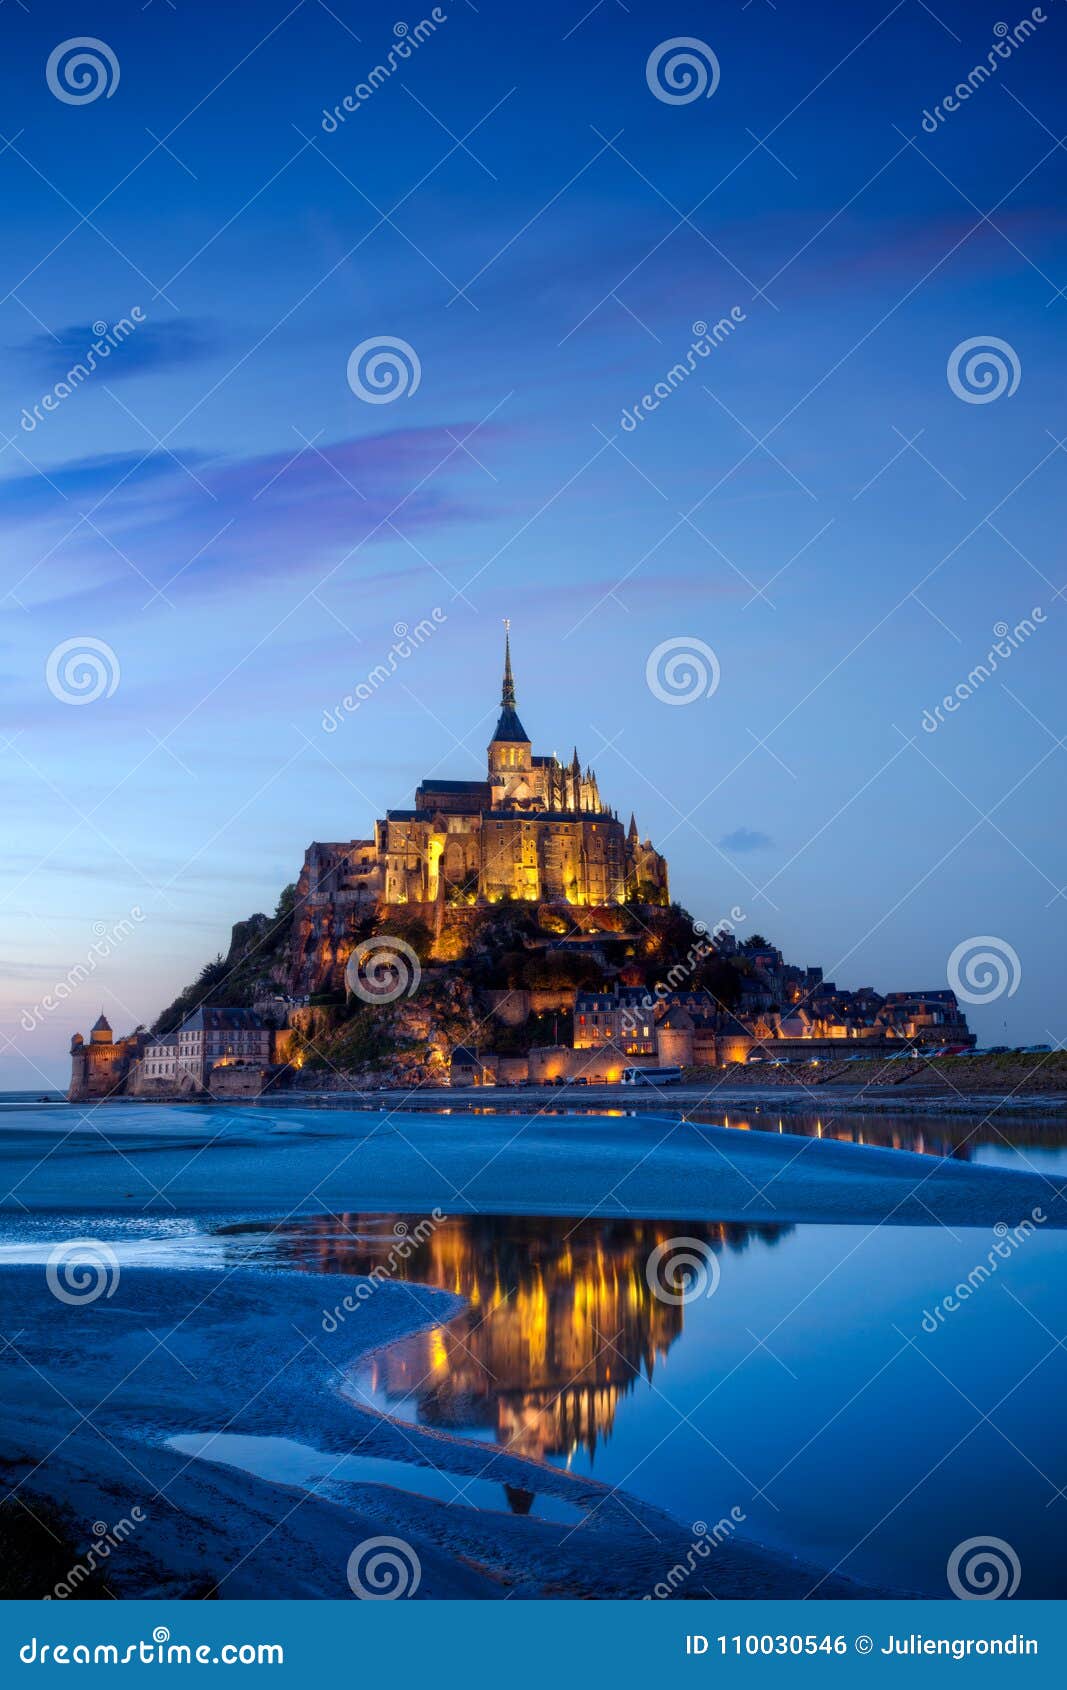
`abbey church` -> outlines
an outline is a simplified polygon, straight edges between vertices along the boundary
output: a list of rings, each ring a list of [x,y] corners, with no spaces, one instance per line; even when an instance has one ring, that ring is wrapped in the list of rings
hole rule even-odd
[[[585,906],[619,905],[628,899],[656,905],[669,902],[667,864],[647,840],[642,843],[633,815],[627,828],[603,802],[594,770],[580,765],[577,750],[568,764],[551,755],[536,754],[518,714],[509,636],[506,632],[500,716],[488,747],[485,779],[470,781],[425,778],[416,791],[413,808],[389,810],[375,825],[374,839],[315,844],[309,847],[298,892],[312,908],[318,903],[371,907],[408,904],[451,906],[513,899]]]

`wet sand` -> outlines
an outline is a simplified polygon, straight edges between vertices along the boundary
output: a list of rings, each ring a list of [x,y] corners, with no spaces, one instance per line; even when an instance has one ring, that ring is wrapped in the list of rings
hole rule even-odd
[[[460,1114],[431,1116],[392,1108],[369,1114],[345,1109],[106,1105],[90,1108],[42,1106],[0,1116],[0,1208],[15,1224],[29,1211],[161,1216],[229,1211],[267,1216],[354,1209],[406,1212],[522,1213],[697,1218],[752,1222],[821,1221],[968,1226],[1015,1224],[1041,1208],[1047,1225],[1067,1224],[1067,1199],[1058,1184],[1033,1170],[977,1165],[900,1150],[684,1121],[675,1109],[623,1118],[602,1115]]]
[[[108,1526],[144,1515],[107,1559],[107,1583],[118,1597],[218,1595],[223,1598],[352,1597],[347,1571],[352,1551],[372,1537],[398,1536],[419,1559],[418,1598],[642,1598],[664,1584],[673,1566],[696,1564],[673,1593],[680,1598],[803,1596],[817,1585],[819,1597],[870,1595],[870,1590],[733,1537],[694,1557],[692,1529],[643,1502],[478,1442],[401,1424],[357,1407],[344,1393],[351,1367],[376,1348],[453,1315],[461,1301],[444,1292],[410,1284],[382,1283],[333,1334],[323,1330],[323,1311],[370,1281],[259,1270],[124,1269],[113,1293],[74,1308],[55,1299],[39,1266],[0,1269],[3,1306],[18,1309],[15,1373],[0,1403],[0,1447],[5,1485],[32,1507],[61,1510],[93,1542],[92,1521]],[[207,1428],[243,1438],[293,1439],[321,1456],[317,1487],[279,1483],[168,1447],[168,1440]],[[405,1486],[348,1480],[342,1464],[354,1453],[406,1464]],[[514,1495],[557,1498],[571,1518],[561,1521],[510,1511],[506,1485]],[[455,1501],[419,1493],[419,1470],[428,1467],[452,1477]],[[471,1506],[462,1487],[474,1478],[500,1488],[497,1508]]]

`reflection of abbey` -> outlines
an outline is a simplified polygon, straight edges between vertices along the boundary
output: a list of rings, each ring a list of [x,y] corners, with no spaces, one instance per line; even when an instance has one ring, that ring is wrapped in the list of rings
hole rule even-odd
[[[646,1270],[650,1251],[673,1237],[672,1224],[618,1217],[585,1219],[452,1215],[438,1223],[393,1270],[399,1278],[446,1287],[466,1300],[466,1308],[447,1323],[418,1333],[378,1352],[363,1366],[355,1389],[391,1413],[414,1414],[418,1423],[465,1437],[488,1436],[511,1453],[539,1461],[574,1457],[580,1449],[594,1458],[599,1444],[611,1435],[620,1405],[642,1377],[650,1380],[682,1333],[686,1316],[682,1301],[665,1300],[653,1290]],[[368,1274],[383,1260],[380,1227],[394,1218],[347,1214],[322,1226],[316,1265],[345,1274]],[[697,1221],[692,1228],[708,1258],[725,1250],[739,1254],[757,1239],[772,1245],[782,1229]]]
[[[580,766],[577,750],[568,764],[551,755],[536,755],[517,713],[509,640],[507,636],[500,716],[489,747],[486,778],[472,782],[426,778],[416,790],[414,808],[390,810],[375,825],[375,838],[344,843],[316,843],[309,848],[300,890],[313,906],[318,900],[370,908],[400,904],[454,905],[494,902],[503,898],[587,906],[618,905],[629,899],[661,905],[668,901],[667,864],[648,841],[641,842],[633,816],[627,829],[602,801],[594,771]]]

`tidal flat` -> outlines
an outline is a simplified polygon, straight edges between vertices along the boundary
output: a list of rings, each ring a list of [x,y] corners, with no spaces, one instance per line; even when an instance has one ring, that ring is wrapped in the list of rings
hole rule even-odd
[[[350,1556],[375,1537],[399,1538],[419,1561],[418,1598],[946,1595],[945,1563],[956,1544],[985,1530],[1011,1542],[1023,1565],[1022,1595],[1062,1595],[1050,1488],[1067,1480],[1051,1409],[1067,1380],[1054,1338],[1067,1280],[1063,1150],[1024,1126],[1012,1142],[937,1145],[933,1122],[899,1125],[896,1148],[827,1138],[822,1120],[790,1132],[651,1116],[390,1116],[344,1110],[35,1106],[0,1113],[0,1256],[8,1346],[0,1450],[6,1491],[65,1524],[73,1552],[140,1510],[103,1572],[112,1595],[351,1596]],[[651,1264],[682,1242],[703,1273],[660,1294]],[[89,1280],[75,1244],[98,1245]]]

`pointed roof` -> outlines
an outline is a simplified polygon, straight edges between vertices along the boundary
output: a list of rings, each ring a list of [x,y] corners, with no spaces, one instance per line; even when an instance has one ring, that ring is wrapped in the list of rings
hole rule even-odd
[[[516,699],[510,652],[510,620],[505,618],[505,662],[501,701],[501,713],[491,742],[531,743],[516,712]]]
[[[111,1029],[110,1025],[102,1009],[101,1014],[93,1026],[90,1032],[106,1031],[110,1033]]]
[[[263,1029],[264,1024],[259,1014],[251,1009],[201,1005],[182,1021],[178,1030],[182,1032],[232,1031],[245,1030],[258,1031]]]

